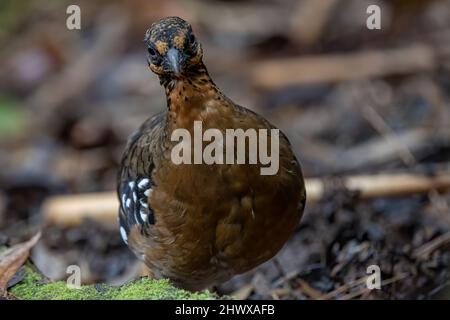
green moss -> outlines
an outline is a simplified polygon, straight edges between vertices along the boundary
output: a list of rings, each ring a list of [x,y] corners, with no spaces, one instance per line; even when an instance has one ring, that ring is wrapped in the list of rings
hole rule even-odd
[[[206,291],[196,293],[192,293],[188,291],[178,289],[172,286],[168,280],[153,280],[146,278],[142,278],[138,280],[124,285],[120,287],[111,288],[108,294],[110,298],[115,300],[130,299],[192,299],[196,300],[213,299],[214,295]]]
[[[49,282],[44,278],[28,266],[24,266],[25,276],[20,282],[11,288],[10,293],[20,299],[29,300],[100,300],[139,300],[162,299],[188,299],[197,300],[214,299],[218,297],[207,291],[193,293],[173,287],[168,280],[155,280],[144,278],[131,282],[119,287],[115,287],[106,285],[89,285],[83,286],[79,289],[69,289],[64,281]]]

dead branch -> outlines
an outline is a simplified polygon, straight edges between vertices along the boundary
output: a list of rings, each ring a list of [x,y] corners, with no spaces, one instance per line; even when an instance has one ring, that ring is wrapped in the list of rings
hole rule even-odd
[[[250,77],[255,86],[267,89],[274,89],[285,86],[292,85],[298,85],[310,83],[331,83],[356,79],[394,75],[407,74],[422,71],[433,70],[438,64],[435,52],[431,47],[424,45],[416,45],[407,48],[391,49],[344,54],[334,54],[318,56],[307,56],[285,59],[268,60],[260,62],[254,64],[250,73]]]

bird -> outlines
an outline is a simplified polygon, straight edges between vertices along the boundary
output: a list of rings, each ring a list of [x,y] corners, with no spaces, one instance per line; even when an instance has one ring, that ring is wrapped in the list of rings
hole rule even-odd
[[[254,112],[235,103],[223,93],[212,80],[203,61],[203,49],[190,24],[180,17],[166,17],[153,23],[145,34],[144,41],[149,69],[158,76],[161,85],[165,91],[167,105],[163,111],[147,119],[128,139],[118,171],[117,192],[120,204],[118,218],[120,233],[123,240],[139,259],[143,261],[150,271],[151,277],[156,279],[167,278],[177,287],[193,291],[211,288],[252,269],[270,259],[282,248],[298,225],[304,211],[306,196],[304,181],[300,164],[287,137],[280,130],[278,148],[278,171],[274,174],[261,174],[261,163],[189,163],[174,163],[173,158],[173,149],[179,141],[173,141],[172,134],[178,130],[194,133],[194,124],[200,122],[203,129],[225,134],[230,129],[241,130],[279,130],[266,119]]]

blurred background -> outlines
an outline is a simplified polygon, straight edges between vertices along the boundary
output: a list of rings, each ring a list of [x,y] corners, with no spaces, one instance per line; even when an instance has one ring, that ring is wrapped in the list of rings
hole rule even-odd
[[[116,227],[89,219],[70,226],[46,219],[41,206],[50,196],[115,190],[116,172],[127,137],[148,117],[165,108],[165,97],[157,77],[148,70],[143,35],[153,21],[165,16],[177,15],[190,22],[203,45],[206,64],[212,77],[225,94],[238,103],[263,115],[287,134],[302,164],[305,176],[331,181],[322,200],[308,205],[303,220],[292,239],[275,258],[247,274],[242,275],[217,288],[217,292],[245,299],[397,299],[450,298],[450,193],[434,191],[394,198],[360,199],[359,195],[331,182],[340,177],[357,174],[406,173],[434,175],[450,170],[450,0],[212,0],[176,1],[136,0],[131,1],[81,0],[73,1],[1,0],[0,6],[0,245],[21,242],[43,227],[42,239],[32,250],[32,261],[51,279],[65,279],[67,265],[76,264],[81,267],[83,283],[121,284],[140,275],[143,268],[121,241]],[[379,265],[382,272],[382,290],[368,290],[365,285],[366,268],[373,263]],[[76,3],[81,9],[81,30],[67,30],[66,7]],[[381,7],[381,30],[368,30],[366,8],[373,3]]]

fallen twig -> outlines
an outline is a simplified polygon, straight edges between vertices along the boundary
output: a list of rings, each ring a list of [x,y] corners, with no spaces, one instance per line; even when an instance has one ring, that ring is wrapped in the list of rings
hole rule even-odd
[[[413,255],[417,258],[420,259],[425,259],[429,257],[429,255],[440,247],[446,245],[450,243],[450,232],[447,232],[424,244],[420,247],[415,250]]]
[[[362,295],[367,292],[370,292],[370,289],[365,284],[367,280],[368,276],[362,276],[362,277],[354,280],[339,287],[332,291],[322,295],[316,299],[323,300],[336,299],[338,298],[342,300],[350,300]],[[396,282],[405,278],[410,275],[407,273],[402,273],[385,280],[381,281],[380,286],[384,286]],[[345,292],[349,290],[349,289],[360,286],[362,287],[360,289],[353,292],[346,293],[345,295],[339,296],[340,294]]]
[[[365,286],[360,289],[360,290],[346,294],[338,299],[344,300],[348,300],[353,299],[365,293],[370,292],[371,289],[370,289]],[[386,285],[394,283],[403,279],[404,279],[410,275],[407,273],[403,273],[398,275],[397,275],[383,281],[382,281],[380,285],[381,287]],[[366,279],[366,275],[362,278]]]
[[[407,145],[403,144],[401,140],[397,138],[395,131],[390,127],[376,109],[371,106],[367,104],[362,107],[361,112],[363,116],[381,136],[385,138],[387,142],[397,153],[399,157],[405,165],[411,166],[417,163],[416,159]]]

